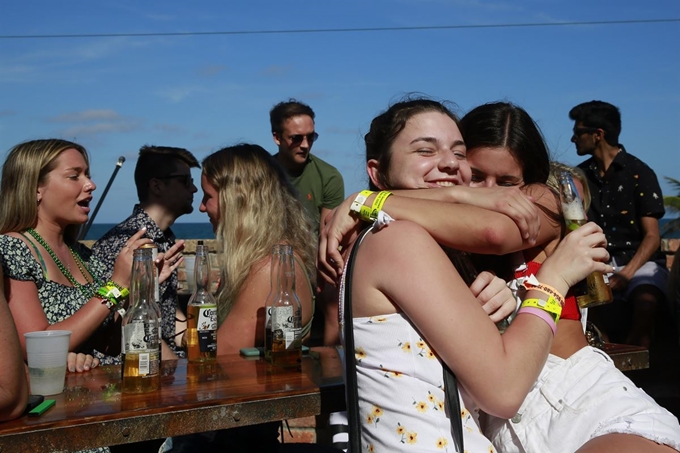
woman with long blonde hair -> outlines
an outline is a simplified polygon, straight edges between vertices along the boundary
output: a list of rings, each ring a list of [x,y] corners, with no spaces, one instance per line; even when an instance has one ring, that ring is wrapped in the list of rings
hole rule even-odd
[[[270,254],[274,244],[292,244],[296,260],[296,290],[302,305],[303,338],[310,331],[313,312],[316,242],[306,219],[302,205],[297,201],[294,190],[283,170],[271,155],[259,145],[240,144],[219,150],[203,159],[201,183],[204,193],[200,211],[207,213],[220,244],[219,254],[222,273],[221,283],[218,292],[218,354],[238,353],[240,348],[260,346],[264,343],[264,303],[270,288]]]
[[[315,274],[316,241],[301,204],[296,200],[294,188],[290,185],[284,172],[272,155],[256,144],[239,144],[218,150],[204,159],[202,165],[201,185],[204,195],[199,209],[208,215],[219,244],[218,253],[221,275],[217,296],[218,312],[217,355],[238,354],[240,349],[264,346],[265,301],[270,290],[271,247],[278,244],[292,245],[294,249],[296,290],[302,306],[303,338],[310,332],[314,309],[313,285],[312,278]],[[160,450],[169,453],[179,453],[187,451],[217,451],[246,452],[253,451],[272,452],[279,451],[279,421],[262,424],[170,438]]]
[[[83,146],[69,141],[57,139],[41,139],[18,144],[11,149],[3,165],[0,193],[4,208],[0,211],[0,258],[5,276],[5,293],[19,336],[25,357],[25,332],[55,329],[71,331],[69,351],[92,353],[105,362],[114,362],[121,343],[99,329],[105,324],[113,326],[112,319],[118,316],[114,309],[116,304],[97,293],[109,284],[124,288],[129,287],[133,249],[151,240],[141,238],[145,231],[140,231],[132,237],[116,262],[111,281],[102,281],[103,270],[94,260],[90,260],[90,250],[76,241],[80,228],[88,219],[92,194],[96,187],[90,177],[88,153]],[[118,302],[125,303],[122,297]]]

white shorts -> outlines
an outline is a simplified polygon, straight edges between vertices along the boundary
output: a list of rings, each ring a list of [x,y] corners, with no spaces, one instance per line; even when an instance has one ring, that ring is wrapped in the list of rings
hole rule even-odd
[[[633,434],[680,450],[680,425],[677,418],[658,404],[617,369],[607,354],[598,349],[586,346],[565,360],[551,354],[538,379],[515,417],[509,420],[486,416],[483,420],[483,432],[492,442],[499,453],[516,452],[532,452],[572,453],[592,438],[611,433]]]
[[[631,292],[638,286],[648,284],[655,286],[665,293],[669,276],[669,272],[666,266],[663,266],[656,262],[652,261],[649,261],[645,263],[638,269],[630,280],[626,288],[624,298],[628,298]],[[612,263],[616,272],[619,272],[624,266],[617,265],[614,259]]]

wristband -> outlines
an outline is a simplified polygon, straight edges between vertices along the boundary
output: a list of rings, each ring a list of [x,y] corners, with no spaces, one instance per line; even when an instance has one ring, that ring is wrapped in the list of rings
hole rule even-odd
[[[123,287],[115,282],[111,280],[109,280],[106,285],[107,286],[113,286],[118,289],[121,293],[123,295],[120,297],[127,297],[129,294],[129,290]]]
[[[350,210],[360,215],[361,208],[364,204],[368,197],[369,197],[376,192],[368,190],[362,190],[357,196],[350,206]]]
[[[547,323],[551,330],[552,330],[553,336],[556,334],[557,327],[551,316],[546,312],[540,309],[531,307],[521,307],[517,314],[530,314],[536,316],[540,318]]]
[[[95,294],[96,295],[102,298],[107,308],[111,309],[120,303],[123,299],[129,295],[129,290],[120,286],[112,281],[108,281],[105,285],[99,288]]]
[[[378,212],[381,211],[384,204],[386,200],[392,193],[388,191],[380,191],[377,195],[371,207],[371,211],[370,220],[377,220]]]
[[[359,218],[364,221],[366,222],[370,222],[373,220],[372,217],[372,208],[364,205],[363,204],[360,208],[359,214]]]
[[[530,307],[542,310],[549,314],[555,323],[558,323],[562,311],[562,307],[556,302],[552,296],[549,296],[547,301],[535,298],[525,299],[522,303],[520,308]]]
[[[565,301],[564,296],[560,294],[557,290],[550,286],[545,284],[540,283],[532,273],[522,284],[523,287],[528,290],[533,290],[541,292],[549,296],[552,296],[563,308]]]

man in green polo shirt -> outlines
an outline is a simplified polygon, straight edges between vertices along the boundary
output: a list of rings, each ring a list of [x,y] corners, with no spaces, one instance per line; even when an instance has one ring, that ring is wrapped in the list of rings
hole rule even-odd
[[[320,225],[327,214],[344,200],[344,183],[342,177],[336,168],[317,157],[311,154],[311,148],[318,135],[315,130],[315,113],[309,106],[293,99],[274,105],[270,112],[270,119],[273,139],[278,147],[278,153],[274,156],[284,168],[298,192],[298,198],[305,208],[313,228],[318,235]]]

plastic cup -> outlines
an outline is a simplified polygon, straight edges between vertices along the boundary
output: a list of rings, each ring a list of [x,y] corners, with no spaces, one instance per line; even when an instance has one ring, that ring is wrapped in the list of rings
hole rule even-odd
[[[25,337],[29,370],[31,393],[37,395],[53,395],[61,393],[64,388],[67,360],[71,331],[59,330],[48,330],[46,331],[29,332],[24,334]]]
[[[194,268],[195,270],[195,256],[191,256],[185,255],[184,258],[184,263],[186,276],[186,280],[189,292],[193,293],[196,286]]]

